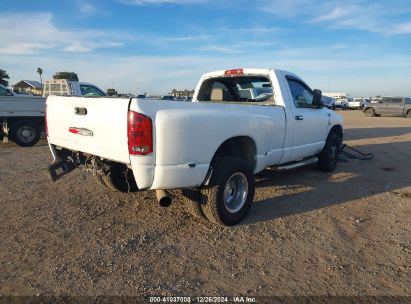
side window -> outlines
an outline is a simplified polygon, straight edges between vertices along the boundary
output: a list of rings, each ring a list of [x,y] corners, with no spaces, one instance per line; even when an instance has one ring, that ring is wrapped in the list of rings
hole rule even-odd
[[[314,106],[312,104],[313,100],[313,94],[311,90],[304,84],[299,81],[292,79],[287,79],[287,80],[291,93],[294,103],[297,108],[310,108]]]
[[[411,98],[406,98],[405,101],[406,104],[411,104]]]
[[[100,90],[93,86],[89,85],[80,85],[80,88],[82,96],[90,96],[94,97],[105,96],[103,92],[100,91]]]
[[[392,103],[397,104],[398,104],[402,103],[402,99],[398,98],[394,98],[390,100],[392,100]]]

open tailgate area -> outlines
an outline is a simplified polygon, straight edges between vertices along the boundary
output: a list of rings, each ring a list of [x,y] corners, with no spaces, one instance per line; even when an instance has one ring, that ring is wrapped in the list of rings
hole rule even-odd
[[[48,133],[48,137],[50,144],[63,147],[70,150],[83,152],[119,162],[126,163],[130,162],[128,147],[127,128],[127,116],[130,100],[127,98],[100,98],[78,97],[48,96],[46,114]]]

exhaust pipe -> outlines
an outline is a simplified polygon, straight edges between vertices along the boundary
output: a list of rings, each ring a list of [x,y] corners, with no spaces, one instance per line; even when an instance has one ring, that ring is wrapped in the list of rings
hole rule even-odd
[[[168,207],[170,206],[172,202],[172,198],[171,197],[167,192],[168,191],[162,190],[156,190],[156,196],[157,200],[159,203],[161,207]]]

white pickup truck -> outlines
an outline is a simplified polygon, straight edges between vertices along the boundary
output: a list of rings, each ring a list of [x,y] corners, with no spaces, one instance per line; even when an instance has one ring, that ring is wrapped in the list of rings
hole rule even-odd
[[[314,163],[318,163],[318,168],[325,171],[334,171],[343,138],[342,117],[321,105],[321,90],[311,90],[307,84],[296,75],[285,71],[269,69],[238,69],[206,73],[200,80],[191,103],[137,99],[88,98],[50,96],[47,100],[48,141],[54,160],[48,168],[52,180],[56,180],[78,167],[83,166],[92,171],[100,183],[111,189],[127,192],[143,190],[156,190],[159,204],[166,207],[173,202],[166,189],[182,189],[183,200],[189,212],[196,216],[204,217],[217,224],[234,225],[241,221],[248,213],[253,201],[255,188],[254,175],[269,167],[279,170],[287,170]]]
[[[0,84],[0,135],[6,143],[9,138],[19,145],[25,147],[33,146],[37,143],[44,128],[44,112],[46,97],[50,95],[64,95],[77,96],[98,97],[107,96],[104,92],[94,85],[89,83],[70,81],[64,79],[50,80],[45,81],[43,93],[43,98],[36,96],[15,93]]]

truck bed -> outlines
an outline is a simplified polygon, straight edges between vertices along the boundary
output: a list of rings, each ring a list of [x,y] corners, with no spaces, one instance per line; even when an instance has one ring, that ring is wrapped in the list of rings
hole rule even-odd
[[[44,112],[46,99],[41,97],[29,96],[0,96],[0,117],[31,117],[44,116]]]

